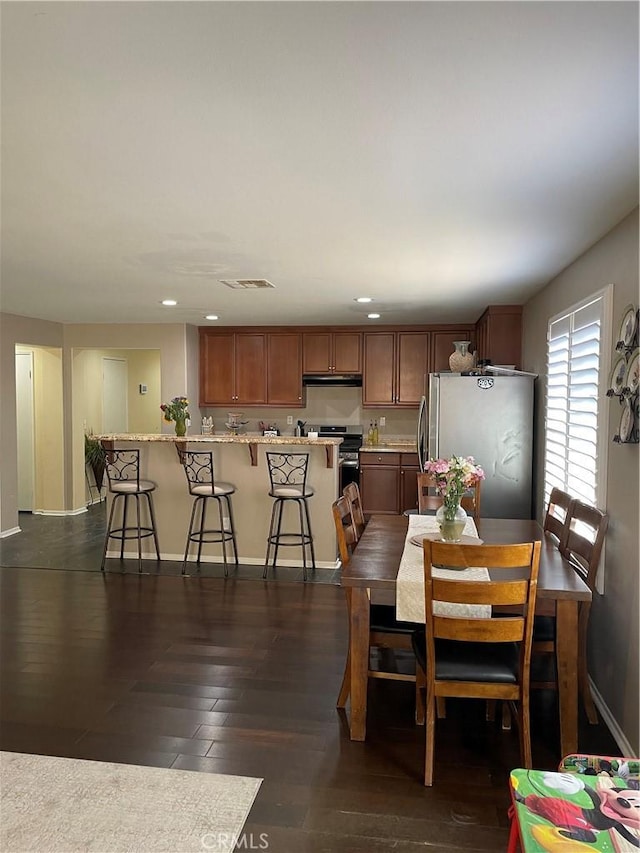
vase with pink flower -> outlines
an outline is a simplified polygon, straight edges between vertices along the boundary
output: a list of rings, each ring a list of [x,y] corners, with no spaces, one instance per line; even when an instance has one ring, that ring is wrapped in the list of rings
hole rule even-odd
[[[484,478],[483,468],[476,464],[473,457],[453,456],[449,459],[442,459],[430,460],[425,464],[425,471],[434,477],[437,494],[442,497],[442,504],[436,512],[436,519],[440,529],[442,540],[448,542],[460,542],[467,520],[467,514],[460,502],[464,494]]]

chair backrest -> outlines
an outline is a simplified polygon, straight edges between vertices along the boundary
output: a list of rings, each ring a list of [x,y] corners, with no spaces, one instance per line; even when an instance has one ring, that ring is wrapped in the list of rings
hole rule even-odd
[[[184,468],[189,488],[189,492],[193,494],[198,487],[205,486],[214,486],[214,479],[213,456],[212,451],[193,451],[179,449],[179,454],[180,460]]]
[[[520,642],[520,677],[529,671],[540,553],[540,542],[506,545],[466,545],[441,543],[425,539],[423,544],[424,554],[425,601],[427,649],[427,674],[435,672],[435,639],[497,643]],[[434,614],[433,601],[480,605],[507,605],[517,611],[511,616],[491,610],[491,615],[481,618]],[[462,568],[484,566],[490,570],[491,580],[444,579],[432,576],[434,563],[438,567]],[[497,577],[503,569],[508,571],[504,579]]]
[[[332,504],[332,511],[336,532],[336,537],[338,545],[339,555],[343,566],[348,564],[350,560],[351,552],[358,540],[349,502],[344,495]]]
[[[139,449],[116,449],[105,447],[105,468],[110,486],[114,483],[129,482],[136,482],[136,488],[139,488],[140,476],[140,453]]]
[[[442,505],[443,500],[442,496],[438,495],[436,489],[436,478],[432,475],[428,473],[417,473],[418,497],[418,511],[422,513],[432,510],[436,510]],[[475,486],[471,488],[462,497],[460,503],[463,509],[474,518],[474,521],[478,521],[480,517],[480,492],[481,486],[479,481]]]
[[[304,493],[306,484],[309,453],[290,453],[286,454],[266,452],[266,456],[268,469],[272,488],[284,486],[294,486]]]
[[[573,499],[569,494],[558,488],[554,487],[551,492],[547,509],[543,525],[543,529],[557,538],[558,542],[558,547],[562,550],[568,527],[568,517]]]
[[[561,545],[561,551],[564,557],[570,560],[575,569],[593,592],[609,519],[607,514],[578,500],[574,499],[568,513],[564,539]]]
[[[358,541],[364,530],[366,523],[362,507],[360,491],[357,483],[351,482],[344,487],[342,496],[346,497],[350,505],[352,518],[356,534]]]

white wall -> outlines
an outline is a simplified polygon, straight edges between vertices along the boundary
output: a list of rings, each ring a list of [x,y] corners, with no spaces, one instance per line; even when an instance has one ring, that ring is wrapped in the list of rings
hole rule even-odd
[[[606,510],[610,517],[605,556],[605,595],[594,594],[589,625],[589,668],[591,677],[618,727],[637,755],[640,748],[639,725],[639,568],[639,486],[640,482],[639,445],[619,445],[612,442],[620,421],[620,404],[614,397],[609,403],[607,501]],[[523,316],[524,324],[523,358],[525,368],[540,373],[540,390],[537,414],[537,515],[541,519],[543,511],[542,481],[544,432],[543,428],[546,358],[546,332],[549,318],[612,282],[614,283],[613,334],[615,339],[624,308],[630,303],[638,305],[639,295],[638,268],[638,209],[549,283],[547,287],[525,306]]]

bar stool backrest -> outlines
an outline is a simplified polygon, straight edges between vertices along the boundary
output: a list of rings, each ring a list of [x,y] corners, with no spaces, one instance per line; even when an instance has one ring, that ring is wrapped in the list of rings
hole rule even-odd
[[[183,464],[188,483],[190,494],[197,494],[194,490],[204,485],[213,487],[214,483],[213,455],[211,451],[197,451],[181,450],[179,452],[181,463]]]
[[[267,452],[266,455],[271,485],[272,489],[287,486],[292,486],[304,493],[305,492],[309,453],[271,453]]]
[[[105,468],[110,486],[115,483],[130,482],[136,482],[136,490],[139,490],[140,482],[140,468],[139,459],[140,453],[139,449],[128,449],[126,450],[105,448]]]

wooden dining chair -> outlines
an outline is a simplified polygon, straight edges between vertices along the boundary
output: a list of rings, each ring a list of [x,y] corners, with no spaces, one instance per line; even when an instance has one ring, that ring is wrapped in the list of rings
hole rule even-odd
[[[568,517],[573,499],[569,494],[558,488],[554,487],[551,492],[543,524],[544,531],[553,535],[558,541],[558,547],[562,550],[568,527]]]
[[[413,634],[413,643],[418,663],[419,680],[426,686],[426,719],[425,786],[433,785],[436,702],[439,696],[508,700],[518,721],[522,766],[528,769],[532,766],[529,709],[529,678],[533,625],[540,555],[540,542],[511,545],[464,545],[434,542],[424,539],[424,563],[426,627]],[[518,611],[508,616],[492,611],[480,616],[434,614],[434,601],[475,605],[507,605]],[[453,568],[485,566],[490,570],[491,580],[445,579],[433,576],[433,565]],[[509,570],[506,577],[498,577],[503,570]]]
[[[390,605],[371,604],[370,612],[369,648],[397,649],[412,650],[412,634],[417,626],[411,623],[397,621],[395,617],[395,607]],[[340,559],[343,566],[349,563],[351,554],[357,543],[356,527],[352,516],[350,502],[343,496],[332,504],[332,510]],[[343,678],[337,702],[337,708],[344,708],[350,695],[351,675],[350,641]],[[396,671],[389,671],[369,668],[367,677],[416,682],[415,674],[407,674]],[[345,588],[347,609],[350,616],[351,602],[351,588]]]
[[[417,473],[418,497],[418,513],[425,513],[431,510],[435,511],[442,505],[443,500],[442,496],[438,495],[436,489],[436,478],[432,475],[428,473]],[[481,484],[479,481],[475,486],[471,487],[468,491],[462,498],[460,502],[461,506],[477,522],[480,517],[480,506]]]
[[[596,579],[608,525],[608,517],[606,513],[577,499],[572,499],[569,504],[559,544],[560,551],[593,593],[596,588]],[[589,722],[594,725],[599,722],[588,678],[587,651],[588,625],[591,601],[582,601],[579,606],[578,625],[578,680],[580,693]],[[547,616],[537,616],[534,625],[534,654],[546,654],[555,656],[556,649],[555,638],[555,617]],[[555,676],[555,662],[553,659],[554,680],[543,680],[536,678],[532,683],[533,688],[557,689],[557,680]]]
[[[343,496],[347,498],[351,508],[351,514],[357,537],[356,542],[360,539],[367,522],[364,515],[359,487],[357,483],[351,482],[344,487],[343,492]]]

